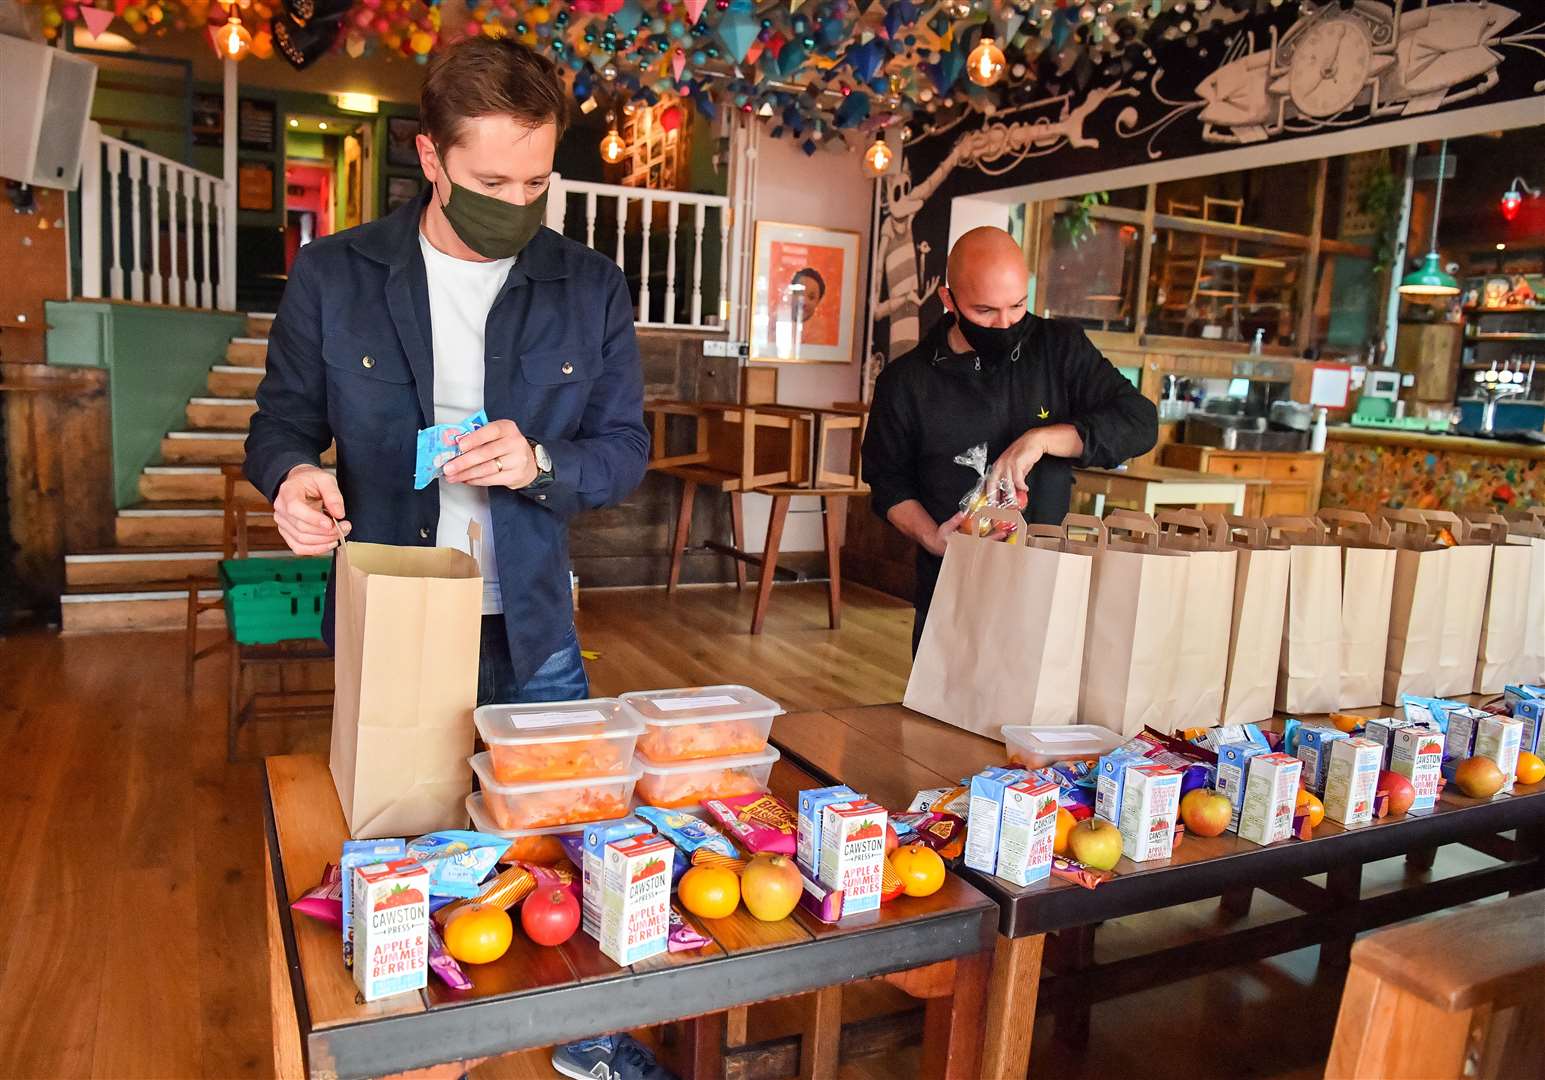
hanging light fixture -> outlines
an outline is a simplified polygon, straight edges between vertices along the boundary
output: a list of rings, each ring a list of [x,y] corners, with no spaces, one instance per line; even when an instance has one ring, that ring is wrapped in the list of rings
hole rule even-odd
[[[242,23],[233,4],[230,9],[229,18],[226,24],[218,30],[215,36],[220,54],[222,58],[237,61],[244,59],[250,51],[252,41],[251,34]]]
[[[608,113],[608,131],[599,144],[601,159],[607,164],[616,164],[621,161],[626,151],[626,144],[618,132],[616,126],[614,114]]]
[[[992,38],[984,36],[978,43],[969,55],[967,63],[967,74],[971,81],[980,86],[987,87],[996,83],[1002,76],[1006,63],[1003,51]]]
[[[869,177],[878,178],[888,170],[894,159],[895,155],[885,140],[883,132],[880,132],[865,154],[863,162],[865,172]]]
[[[1438,249],[1437,237],[1446,162],[1446,139],[1441,142],[1433,209],[1430,247],[1420,266],[1403,277],[1398,288],[1401,294],[1411,296],[1451,296],[1459,294],[1458,281],[1445,270]]]
[[[1512,222],[1517,216],[1523,201],[1523,196],[1526,192],[1531,198],[1538,198],[1541,193],[1540,189],[1534,188],[1524,181],[1522,177],[1515,177],[1509,189],[1502,194],[1500,201],[1500,211],[1505,221]]]

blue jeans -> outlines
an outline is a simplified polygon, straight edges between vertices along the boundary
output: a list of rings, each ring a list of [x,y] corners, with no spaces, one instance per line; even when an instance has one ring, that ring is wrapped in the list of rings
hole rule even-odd
[[[503,615],[483,615],[482,621],[477,702],[479,706],[490,704],[519,704],[581,700],[589,698],[589,683],[583,664],[576,630],[571,625],[563,644],[521,685],[516,684]]]

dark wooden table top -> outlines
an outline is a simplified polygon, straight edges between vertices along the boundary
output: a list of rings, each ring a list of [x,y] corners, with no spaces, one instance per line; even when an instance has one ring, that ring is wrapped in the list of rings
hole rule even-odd
[[[452,992],[431,973],[427,989],[366,1004],[358,1002],[352,975],[342,964],[338,930],[311,918],[292,915],[287,903],[319,881],[325,864],[336,861],[347,832],[326,761],[321,755],[297,755],[267,758],[265,822],[281,935],[309,1072],[345,1076],[379,1075],[570,1041],[577,1038],[671,1021],[963,956],[990,947],[997,909],[993,901],[953,873],[939,892],[928,898],[899,898],[875,913],[828,926],[799,909],[787,920],[764,924],[742,909],[722,920],[687,918],[712,940],[698,952],[666,954],[625,969],[612,962],[582,930],[560,948],[536,947],[518,930],[509,952],[492,964],[463,966],[475,986],[469,992]],[[769,788],[784,798],[824,782],[793,763],[781,762],[773,770]]]
[[[1116,877],[1090,890],[1055,877],[1021,889],[971,870],[962,872],[1000,904],[1000,933],[1014,937],[1047,932],[1219,895],[1225,889],[1317,874],[1350,862],[1362,863],[1427,847],[1524,826],[1545,825],[1545,786],[1544,782],[1486,800],[1472,800],[1448,789],[1435,808],[1347,828],[1328,820],[1319,825],[1310,841],[1287,840],[1263,847],[1228,833],[1212,838],[1187,836],[1170,859],[1135,863],[1124,858],[1115,866]],[[1004,745],[893,704],[784,715],[775,721],[771,739],[787,755],[817,772],[844,782],[888,807],[905,808],[918,789],[956,784],[987,766],[1006,764]],[[1367,716],[1388,715],[1392,709],[1348,710]]]

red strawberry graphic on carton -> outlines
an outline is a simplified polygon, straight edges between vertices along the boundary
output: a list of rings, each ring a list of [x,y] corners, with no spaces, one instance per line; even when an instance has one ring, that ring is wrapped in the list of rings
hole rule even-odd
[[[854,842],[882,837],[884,833],[884,828],[880,823],[874,820],[865,820],[854,830],[848,834],[848,841]]]
[[[635,871],[630,880],[630,884],[636,884],[648,878],[665,872],[666,865],[662,858],[654,858],[646,862]]]
[[[374,911],[382,911],[422,903],[426,900],[424,894],[419,889],[396,885],[388,895],[377,902],[374,906]]]

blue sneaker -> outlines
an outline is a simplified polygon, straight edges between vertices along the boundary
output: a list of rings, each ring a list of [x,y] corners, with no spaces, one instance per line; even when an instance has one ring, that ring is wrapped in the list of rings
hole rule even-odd
[[[552,1067],[562,1075],[579,1080],[677,1080],[674,1074],[660,1065],[647,1047],[627,1035],[608,1035],[584,1040],[554,1048],[551,1060]]]

